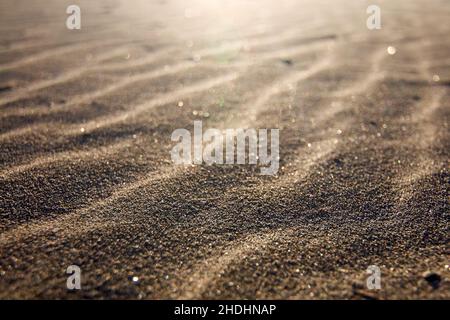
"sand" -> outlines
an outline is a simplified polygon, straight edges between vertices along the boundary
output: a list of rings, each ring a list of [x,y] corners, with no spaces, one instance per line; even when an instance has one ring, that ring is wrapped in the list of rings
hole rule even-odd
[[[370,2],[345,0],[333,1],[292,0],[272,1],[163,1],[78,1],[82,18],[81,30],[66,29],[66,1],[1,0],[0,11],[0,298],[132,299],[449,299],[449,175],[450,19],[450,2],[442,0],[378,1],[382,11],[382,29],[368,31],[366,9]],[[276,176],[260,176],[258,167],[245,165],[175,166],[170,159],[171,133],[178,128],[192,129],[194,120],[203,120],[203,128],[280,128],[280,168]],[[78,265],[82,271],[81,291],[66,290],[67,266]],[[381,290],[366,289],[366,269],[373,264],[381,269]],[[430,281],[431,272],[440,280]]]

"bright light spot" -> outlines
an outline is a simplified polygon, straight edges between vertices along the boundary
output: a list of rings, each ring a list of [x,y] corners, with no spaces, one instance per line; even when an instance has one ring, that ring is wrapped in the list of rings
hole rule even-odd
[[[388,54],[393,55],[396,53],[396,48],[392,46],[389,46],[387,49]]]
[[[436,82],[440,81],[440,79],[439,75],[435,75],[437,74],[433,75],[432,79],[433,79],[434,82]]]

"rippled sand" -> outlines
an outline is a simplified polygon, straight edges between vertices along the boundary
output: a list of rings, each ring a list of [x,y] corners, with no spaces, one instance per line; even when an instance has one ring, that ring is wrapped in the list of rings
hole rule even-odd
[[[138,1],[81,1],[82,30],[66,30],[65,4],[60,1],[1,0],[0,11],[0,298],[123,298],[140,299],[185,298],[282,299],[367,298],[450,298],[448,257],[449,191],[450,4],[445,0],[379,1],[382,12],[382,30],[370,31],[366,27],[368,1],[260,0],[256,1],[182,0]],[[204,128],[280,128],[280,169],[276,177],[263,177],[253,166],[173,166],[170,157],[172,130],[193,127],[193,120],[202,120]],[[66,288],[67,266],[78,265],[82,271],[82,290],[71,293]],[[368,265],[380,266],[382,290],[368,291],[365,285]],[[438,274],[442,280],[433,288],[423,275],[428,271]]]

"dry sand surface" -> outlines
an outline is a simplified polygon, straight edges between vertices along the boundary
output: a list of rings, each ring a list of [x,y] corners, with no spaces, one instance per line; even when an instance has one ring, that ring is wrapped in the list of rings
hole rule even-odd
[[[80,0],[82,30],[68,30],[65,25],[67,1],[0,0],[0,298],[122,298],[139,299],[220,298],[249,299],[400,298],[449,299],[449,192],[450,2],[446,0],[419,0],[377,1],[382,10],[382,30],[368,31],[366,7],[372,2],[345,0],[220,1],[216,0],[100,1]],[[258,169],[249,165],[175,166],[170,159],[171,133],[178,128],[192,129],[194,120],[202,120],[204,128],[280,128],[280,167],[277,176],[261,176]],[[82,271],[82,290],[73,292],[66,290],[67,266],[78,265]],[[376,264],[381,270],[381,291],[366,290],[367,266]],[[434,283],[426,274],[434,273]]]

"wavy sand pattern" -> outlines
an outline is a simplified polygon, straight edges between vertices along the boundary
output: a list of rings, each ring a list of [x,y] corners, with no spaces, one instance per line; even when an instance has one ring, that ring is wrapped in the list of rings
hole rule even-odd
[[[449,127],[450,67],[447,55],[450,49],[450,5],[446,0],[381,1],[383,29],[370,32],[365,25],[367,2],[294,0],[270,1],[167,0],[163,1],[78,1],[83,13],[82,30],[70,31],[65,28],[65,7],[60,1],[2,0],[0,14],[0,298],[118,298],[147,299],[246,298],[250,299],[381,298],[450,298],[448,249],[449,211]],[[192,128],[193,120],[203,120],[203,128],[280,128],[280,168],[276,177],[262,177],[252,166],[174,166],[170,160],[171,132],[178,128]],[[368,293],[364,288],[367,266],[375,264],[382,269],[382,290]],[[73,263],[82,267],[82,291],[67,292],[65,268]],[[422,275],[431,271],[442,276],[438,287],[431,287]],[[389,54],[387,48],[395,46],[396,54]]]

